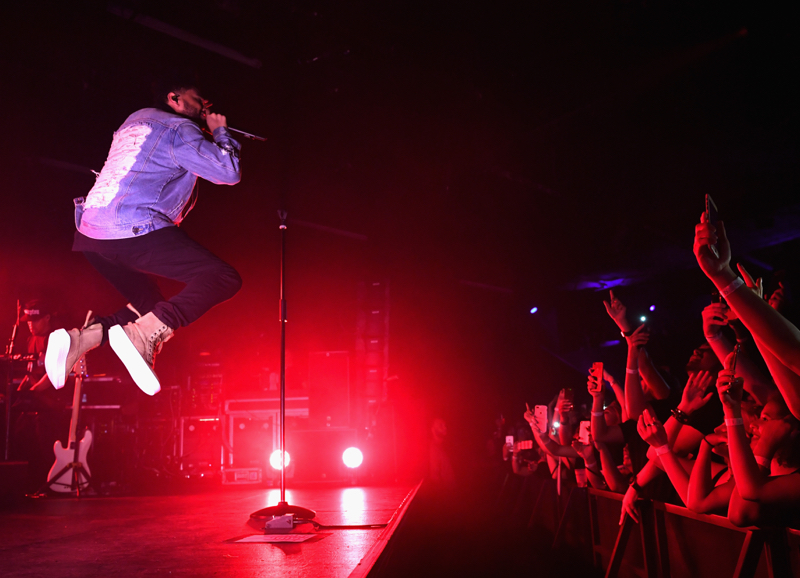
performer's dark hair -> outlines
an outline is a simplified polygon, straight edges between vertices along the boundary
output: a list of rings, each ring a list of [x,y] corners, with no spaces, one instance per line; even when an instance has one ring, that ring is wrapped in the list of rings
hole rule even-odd
[[[198,89],[198,75],[192,71],[180,71],[170,70],[163,73],[151,83],[151,90],[154,107],[172,111],[167,103],[167,98],[170,93],[192,88]]]

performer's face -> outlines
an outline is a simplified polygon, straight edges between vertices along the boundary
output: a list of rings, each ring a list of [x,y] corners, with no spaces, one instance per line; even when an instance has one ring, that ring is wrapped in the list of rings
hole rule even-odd
[[[50,315],[48,314],[40,318],[28,320],[27,324],[30,331],[32,335],[37,336],[44,336],[50,334]]]
[[[196,89],[191,88],[175,93],[171,93],[167,102],[176,112],[183,115],[196,120],[204,119],[208,109],[212,106],[212,103],[201,97]]]

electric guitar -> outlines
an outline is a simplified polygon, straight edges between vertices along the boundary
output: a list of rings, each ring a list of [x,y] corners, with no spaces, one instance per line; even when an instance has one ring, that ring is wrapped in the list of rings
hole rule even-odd
[[[77,433],[82,397],[82,388],[83,380],[86,374],[85,356],[80,358],[75,367],[75,386],[69,435],[67,447],[64,447],[60,440],[56,441],[54,445],[55,462],[49,472],[47,480],[51,490],[58,492],[79,492],[85,489],[90,483],[90,473],[86,457],[92,441],[92,435],[90,430],[85,430],[81,440],[77,442]]]

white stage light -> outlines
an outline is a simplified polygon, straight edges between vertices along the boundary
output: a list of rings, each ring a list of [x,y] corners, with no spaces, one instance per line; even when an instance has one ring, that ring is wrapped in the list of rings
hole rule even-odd
[[[271,467],[276,470],[281,470],[282,466],[281,461],[280,449],[276,449],[271,453],[269,460]],[[285,458],[285,466],[288,467],[290,463],[290,456],[288,452],[284,452]]]
[[[342,459],[345,465],[349,468],[357,468],[362,464],[363,460],[363,454],[359,449],[354,447],[350,447],[345,450],[342,455]]]

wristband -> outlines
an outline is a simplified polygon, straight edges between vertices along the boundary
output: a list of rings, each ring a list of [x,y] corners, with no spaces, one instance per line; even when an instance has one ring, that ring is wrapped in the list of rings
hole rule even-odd
[[[712,449],[715,447],[711,442],[706,439],[706,437],[703,437],[702,440],[703,441],[707,443]]]
[[[604,416],[604,411],[593,411],[592,410],[591,415],[597,417]]]
[[[637,374],[639,373],[638,369],[626,368],[626,373],[629,374]]]
[[[765,457],[755,455],[755,460],[759,465],[768,469],[770,469],[770,460]]]
[[[743,426],[743,420],[740,416],[739,418],[725,418],[725,425],[729,427],[734,426]]]
[[[721,297],[726,298],[731,294],[741,287],[744,283],[741,277],[736,277],[730,284],[723,288],[719,292]]]
[[[671,451],[671,449],[667,443],[663,445],[655,448],[655,451],[656,455],[660,456]]]
[[[714,335],[711,335],[705,334],[705,337],[707,341],[713,341],[718,340],[723,338],[723,336],[721,332]]]
[[[638,484],[636,480],[636,476],[634,475],[631,480],[629,486],[633,488],[637,493],[639,493],[643,492],[643,491],[642,487]]]
[[[690,417],[687,413],[677,408],[670,411],[675,420],[684,425],[688,425]]]

